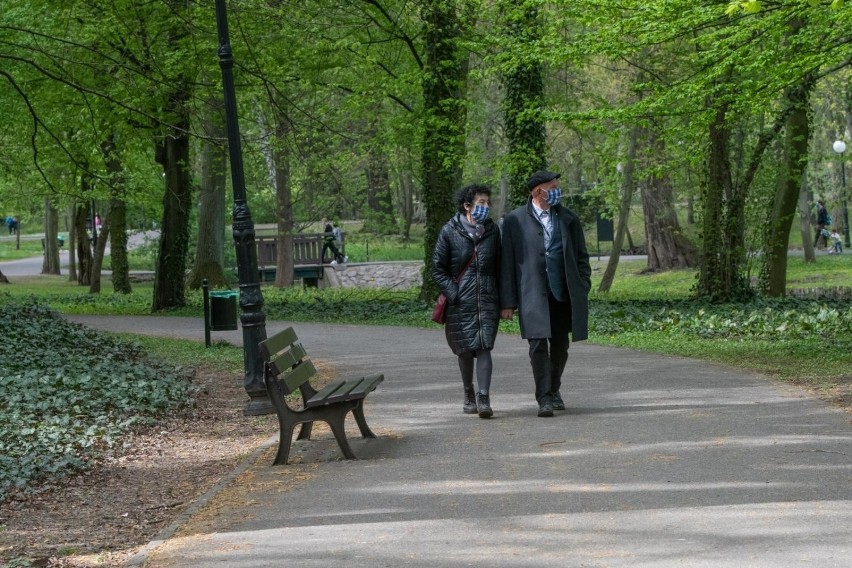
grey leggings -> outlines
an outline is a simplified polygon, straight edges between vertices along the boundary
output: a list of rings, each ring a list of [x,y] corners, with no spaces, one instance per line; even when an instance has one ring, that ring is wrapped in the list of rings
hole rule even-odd
[[[488,393],[490,389],[492,370],[492,365],[491,350],[481,349],[475,352],[469,351],[458,356],[459,365],[465,390],[473,389],[474,354],[476,359],[476,373],[479,392]]]

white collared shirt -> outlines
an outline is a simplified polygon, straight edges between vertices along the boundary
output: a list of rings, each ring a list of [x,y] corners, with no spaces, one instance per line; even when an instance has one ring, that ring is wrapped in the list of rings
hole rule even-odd
[[[552,232],[552,209],[546,210],[541,209],[533,203],[532,204],[536,218],[541,224],[543,228],[545,250],[548,248],[551,240]]]

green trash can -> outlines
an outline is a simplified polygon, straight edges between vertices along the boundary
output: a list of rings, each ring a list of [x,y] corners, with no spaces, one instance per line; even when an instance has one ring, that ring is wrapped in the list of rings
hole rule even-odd
[[[237,330],[237,303],[238,293],[235,291],[220,291],[209,293],[210,307],[210,329],[213,331],[218,331]]]

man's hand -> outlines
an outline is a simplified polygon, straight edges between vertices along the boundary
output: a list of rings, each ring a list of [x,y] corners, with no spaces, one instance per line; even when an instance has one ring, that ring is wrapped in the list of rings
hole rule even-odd
[[[514,309],[512,308],[506,308],[501,310],[500,315],[501,319],[507,320],[511,320],[513,319]]]

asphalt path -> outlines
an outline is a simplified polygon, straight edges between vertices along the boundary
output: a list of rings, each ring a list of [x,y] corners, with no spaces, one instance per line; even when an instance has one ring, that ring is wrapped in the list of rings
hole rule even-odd
[[[343,461],[332,438],[293,443],[294,465],[271,467],[271,456],[246,461],[250,483],[241,477],[229,484],[247,484],[237,498],[208,494],[199,505],[204,522],[191,522],[189,534],[178,537],[174,526],[139,553],[131,565],[182,567],[334,566],[441,567],[468,566],[685,567],[852,567],[852,431],[849,415],[800,391],[757,375],[689,359],[583,344],[572,345],[563,391],[569,409],[551,418],[537,418],[526,345],[519,337],[500,335],[494,352],[493,419],[487,420],[461,413],[462,393],[457,367],[440,330],[297,323],[293,324],[309,353],[347,377],[382,371],[387,379],[366,401],[367,419],[379,439],[361,440],[351,431],[357,461]],[[204,330],[197,318],[74,316],[74,320],[101,329],[200,339]],[[240,345],[241,331],[219,333],[214,336]],[[269,335],[291,324],[267,321]]]

